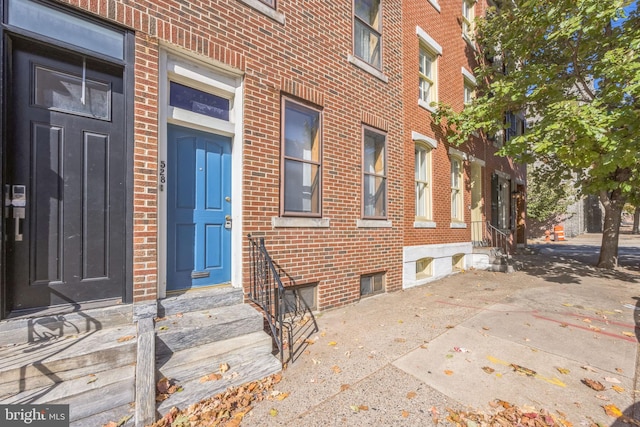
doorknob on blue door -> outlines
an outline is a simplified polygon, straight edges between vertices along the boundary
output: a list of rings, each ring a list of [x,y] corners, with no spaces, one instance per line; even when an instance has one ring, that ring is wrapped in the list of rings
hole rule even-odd
[[[226,202],[230,202],[231,200],[232,199],[228,196],[224,198],[226,199],[225,200]]]

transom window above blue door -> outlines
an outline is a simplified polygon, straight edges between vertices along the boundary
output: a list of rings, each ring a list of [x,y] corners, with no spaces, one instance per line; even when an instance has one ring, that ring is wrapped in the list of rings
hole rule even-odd
[[[219,96],[177,83],[172,81],[170,84],[170,96],[169,105],[175,107],[222,120],[229,121],[230,105],[230,100]]]

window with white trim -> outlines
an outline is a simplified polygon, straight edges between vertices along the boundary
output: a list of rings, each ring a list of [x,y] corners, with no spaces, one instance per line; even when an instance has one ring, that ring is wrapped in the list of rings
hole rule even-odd
[[[437,80],[437,55],[421,42],[419,52],[419,100],[424,101],[428,106],[433,102],[437,102]]]
[[[386,140],[386,135],[372,128],[367,127],[363,127],[363,218],[368,219],[386,219],[387,211]]]
[[[306,216],[321,217],[321,111],[299,103],[287,98],[283,98],[282,117],[282,156],[282,193],[283,197],[282,206],[283,215]]]
[[[418,104],[422,107],[434,113],[435,109],[430,104],[438,101],[438,58],[443,54],[443,50],[440,44],[439,44],[420,27],[416,25],[416,33],[418,37],[419,49],[419,93]]]
[[[475,86],[474,86],[465,79],[464,82],[464,104],[467,105],[471,104],[475,96]]]
[[[475,0],[462,0],[462,33],[468,40],[472,39],[474,30],[475,8]]]
[[[431,157],[431,148],[421,144],[415,144],[415,200],[416,206],[415,213],[416,219],[425,220],[432,220],[432,195],[431,182],[432,178]]]
[[[380,70],[381,66],[382,21],[381,18],[381,0],[354,0],[354,55],[367,63]]]
[[[460,158],[451,156],[451,217],[452,221],[464,221],[463,208],[463,187],[462,161]]]

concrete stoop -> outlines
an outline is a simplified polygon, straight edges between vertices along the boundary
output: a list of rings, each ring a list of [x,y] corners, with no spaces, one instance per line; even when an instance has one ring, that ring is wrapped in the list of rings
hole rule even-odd
[[[11,320],[0,321],[0,404],[69,404],[71,427],[101,426],[111,421],[121,422],[124,427],[148,425],[173,406],[182,408],[223,391],[228,387],[263,378],[281,370],[280,362],[272,353],[272,338],[263,331],[263,315],[243,302],[242,290],[227,287],[187,292],[158,302],[158,318],[148,317],[133,321],[132,306],[126,305]],[[155,403],[156,384],[163,376],[181,385],[183,391],[173,394],[165,402]],[[219,372],[222,364],[228,366],[217,381],[199,381],[204,376]]]
[[[515,270],[514,264],[512,258],[502,253],[500,249],[492,247],[474,247],[472,251],[472,263],[473,267],[480,270],[484,270],[496,272],[500,272],[513,273]]]

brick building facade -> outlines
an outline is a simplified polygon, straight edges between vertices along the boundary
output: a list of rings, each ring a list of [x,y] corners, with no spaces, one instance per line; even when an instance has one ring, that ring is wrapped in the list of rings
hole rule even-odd
[[[111,61],[123,76],[127,134],[121,139],[128,153],[122,196],[129,204],[121,213],[124,225],[118,232],[126,236],[120,250],[127,254],[122,299],[137,304],[162,298],[167,292],[210,283],[185,281],[166,287],[182,250],[193,238],[170,237],[185,226],[170,217],[176,208],[167,193],[172,182],[181,186],[171,148],[171,126],[212,133],[226,138],[230,168],[224,213],[232,227],[211,232],[228,234],[218,262],[227,264],[219,281],[241,287],[247,276],[247,234],[265,237],[270,254],[286,274],[290,285],[314,285],[314,306],[320,310],[358,300],[362,278],[383,283],[388,292],[422,282],[472,265],[471,244],[478,222],[491,219],[492,176],[508,187],[503,199],[510,198],[525,186],[522,169],[495,155],[496,145],[478,137],[462,147],[451,147],[433,122],[430,102],[443,102],[462,109],[466,90],[472,90],[475,47],[470,37],[472,16],[483,13],[484,3],[449,1],[412,1],[358,2],[359,11],[349,2],[314,3],[278,2],[274,7],[258,0],[195,2],[170,2],[70,1],[64,4],[7,1],[5,38],[40,38],[80,57],[96,50],[92,40],[68,39],[24,25],[17,15],[33,8],[69,15],[99,31],[105,26],[118,37],[119,58],[96,51],[97,60]],[[286,129],[302,116],[317,121],[309,150],[288,157]],[[220,103],[223,116],[174,105],[172,91],[191,90],[200,103]],[[415,159],[419,150],[428,171],[422,188],[426,193],[417,203]],[[372,153],[379,165],[367,164],[365,144],[377,144],[371,137],[383,144]],[[507,219],[498,228],[515,230],[516,209],[510,205]],[[456,196],[452,196],[451,159],[461,174]],[[313,180],[313,185],[295,184],[296,179]],[[305,200],[286,205],[285,196]],[[427,60],[433,80],[424,74]],[[24,11],[12,4],[27,4]]]

